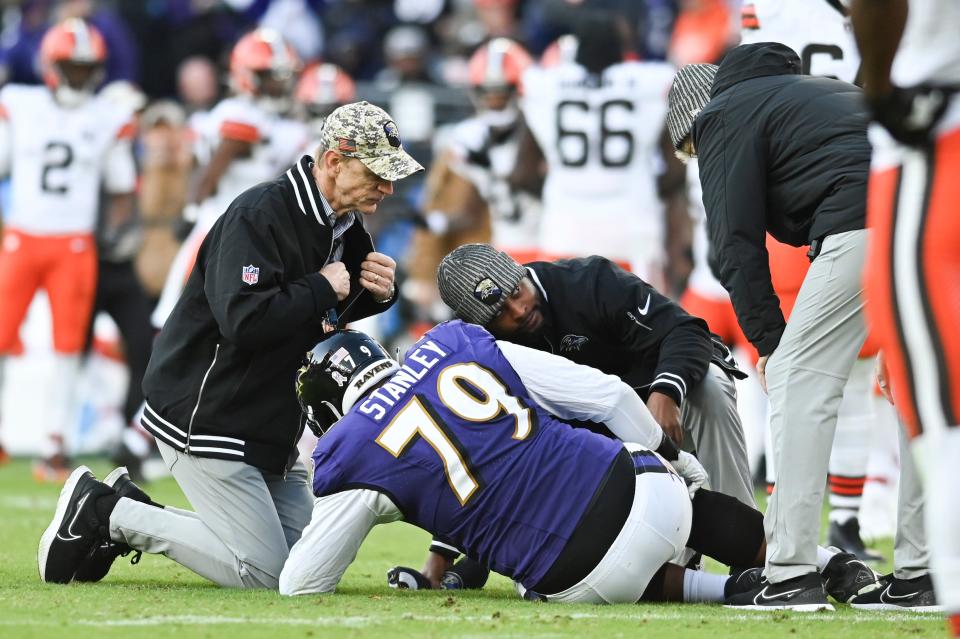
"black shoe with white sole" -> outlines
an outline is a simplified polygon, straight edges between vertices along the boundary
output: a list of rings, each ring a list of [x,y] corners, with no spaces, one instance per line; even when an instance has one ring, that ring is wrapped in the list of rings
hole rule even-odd
[[[839,552],[831,558],[822,572],[826,592],[836,600],[842,603],[848,603],[855,596],[862,595],[880,588],[877,574],[862,561],[856,558],[854,554],[845,552]]]
[[[61,492],[53,520],[41,537],[38,553],[39,574],[43,582],[70,583],[79,566],[90,551],[95,546],[106,536],[107,531],[97,514],[96,501],[101,497],[115,494],[112,488],[98,481],[87,467],[81,466],[70,474]]]
[[[915,612],[931,612],[938,613],[943,612],[944,607],[938,604],[930,575],[925,575],[912,579],[900,579],[891,574],[881,577],[881,587],[864,594],[858,595],[852,598],[850,603],[853,608],[869,610],[907,610]]]
[[[74,577],[75,581],[86,582],[97,582],[104,578],[117,558],[135,552],[131,560],[133,564],[139,563],[141,556],[140,551],[135,551],[125,543],[115,542],[108,536],[91,549],[78,568]],[[126,467],[120,467],[115,469],[105,477],[103,483],[113,488],[119,497],[124,497],[148,504],[152,503],[148,495],[135,483],[131,480]]]
[[[762,575],[763,569],[759,567],[754,567],[739,572],[730,576],[724,586],[724,600],[728,599],[733,596],[742,593],[755,590],[761,587],[767,583]]]
[[[754,589],[732,595],[725,600],[724,606],[746,610],[791,610],[799,612],[834,611],[833,607],[827,600],[822,578],[819,573],[813,572],[775,584],[763,581]]]

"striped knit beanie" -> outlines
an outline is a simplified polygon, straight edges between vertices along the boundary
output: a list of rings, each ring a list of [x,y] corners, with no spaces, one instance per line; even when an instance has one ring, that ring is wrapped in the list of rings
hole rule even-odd
[[[712,64],[690,64],[684,66],[677,72],[668,96],[667,127],[674,147],[678,151],[684,139],[690,134],[697,115],[709,103],[711,90],[718,67]]]
[[[526,273],[525,269],[508,255],[487,244],[467,244],[459,247],[442,259],[437,271],[438,286],[442,300],[457,317],[469,323],[485,326],[496,317],[506,300],[513,292]]]

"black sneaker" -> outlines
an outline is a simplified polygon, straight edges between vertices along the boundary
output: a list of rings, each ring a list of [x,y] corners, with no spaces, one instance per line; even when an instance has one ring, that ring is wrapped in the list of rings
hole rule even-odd
[[[727,598],[723,604],[727,607],[748,610],[791,610],[799,612],[833,611],[834,607],[827,601],[822,578],[819,573],[813,572],[775,584],[763,581],[754,589],[739,593]]]
[[[92,548],[97,545],[106,534],[106,528],[98,517],[94,503],[99,497],[114,494],[113,489],[97,480],[86,466],[80,466],[70,474],[60,495],[53,520],[41,537],[38,553],[39,574],[43,582],[69,583],[83,560]]]
[[[108,573],[114,561],[119,557],[135,552],[131,560],[132,564],[138,564],[143,553],[133,550],[128,544],[113,541],[109,536],[91,549],[78,568],[74,576],[75,581],[86,582],[96,582],[102,580]],[[148,495],[131,480],[126,467],[118,467],[106,476],[103,483],[113,488],[121,498],[125,497],[144,503],[152,503]]]
[[[755,590],[763,585],[767,584],[762,574],[764,568],[754,567],[740,571],[730,576],[724,586],[724,599],[728,599],[734,595]]]
[[[943,612],[943,606],[938,605],[930,575],[925,575],[912,579],[899,579],[891,574],[883,576],[880,580],[881,587],[864,594],[858,595],[852,598],[850,603],[853,608],[869,610],[907,610],[915,612]]]
[[[111,461],[119,467],[124,467],[126,472],[133,481],[138,482],[145,483],[146,479],[143,472],[144,458],[137,455],[122,441],[111,456]]]
[[[867,548],[861,538],[858,518],[854,517],[841,524],[830,521],[827,539],[827,545],[836,547],[844,551],[855,555],[857,559],[867,562],[881,562],[884,558],[880,553]]]
[[[855,557],[852,553],[838,552],[828,563],[822,572],[825,583],[826,592],[839,602],[847,603],[855,596],[865,594],[880,587],[877,574],[863,562]]]

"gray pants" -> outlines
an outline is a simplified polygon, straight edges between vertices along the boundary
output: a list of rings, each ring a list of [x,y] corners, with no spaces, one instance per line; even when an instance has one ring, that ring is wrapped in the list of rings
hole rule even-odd
[[[750,506],[756,508],[742,425],[737,408],[736,386],[733,380],[716,365],[711,364],[702,382],[691,390],[683,404],[681,416],[685,435],[684,450],[695,450],[700,461],[709,475],[711,489],[733,497]]]
[[[299,538],[311,515],[313,502],[306,466],[299,460],[285,476],[266,472],[242,462],[203,458],[182,453],[157,440],[162,457],[196,512],[169,507],[161,509],[128,499],[120,499],[110,518],[110,535],[113,540],[125,542],[138,551],[162,554],[217,584],[228,587],[277,589],[279,577],[290,548]]]
[[[770,500],[764,520],[767,543],[766,577],[774,584],[817,570],[816,556],[825,483],[839,406],[846,381],[865,339],[866,331],[863,315],[862,274],[868,231],[858,230],[829,236],[824,240],[821,253],[810,266],[779,345],[767,361],[766,374],[770,408],[770,424],[777,476],[776,488]]]
[[[894,576],[903,579],[913,579],[929,572],[929,555],[925,531],[923,506],[924,498],[921,481],[915,461],[911,453],[909,441],[905,429],[901,423],[899,430],[899,445],[901,465],[898,502],[897,526],[894,549]]]

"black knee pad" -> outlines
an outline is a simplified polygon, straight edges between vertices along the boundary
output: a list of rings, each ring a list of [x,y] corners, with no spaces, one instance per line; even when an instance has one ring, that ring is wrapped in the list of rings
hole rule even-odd
[[[726,565],[748,567],[753,566],[764,540],[763,516],[761,512],[727,495],[701,488],[695,494],[693,501],[693,513],[690,537],[687,546]]]

